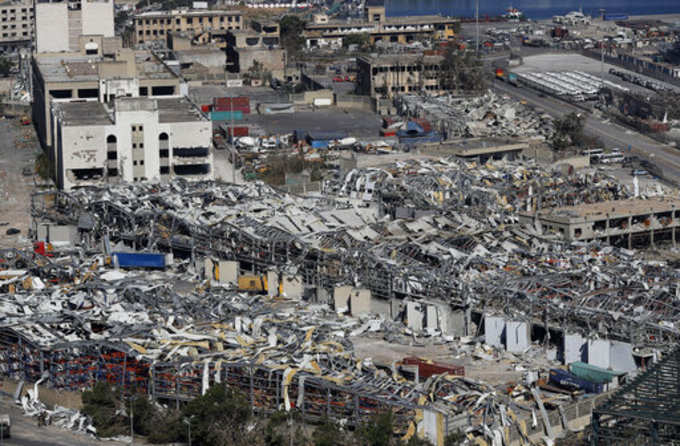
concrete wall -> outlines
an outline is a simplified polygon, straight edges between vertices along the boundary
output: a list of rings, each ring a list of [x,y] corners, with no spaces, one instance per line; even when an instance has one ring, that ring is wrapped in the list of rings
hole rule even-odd
[[[39,3],[35,2],[35,17],[37,34],[36,37],[36,48],[37,52],[60,52],[69,50],[69,34],[67,2],[57,3]]]
[[[505,321],[502,317],[485,315],[484,319],[485,335],[485,343],[490,346],[500,348],[504,347],[505,333],[505,328],[506,326]]]
[[[46,404],[48,407],[52,407],[56,405],[77,410],[81,410],[83,405],[81,396],[82,392],[63,391],[49,388],[42,385],[38,386],[39,396],[39,400]],[[6,378],[1,381],[2,390],[10,395],[14,394],[18,385],[17,381],[11,380]],[[25,384],[21,396],[26,395],[27,389],[28,387],[33,388],[33,384]]]
[[[338,108],[354,110],[373,111],[374,107],[374,101],[370,97],[354,95],[335,95],[335,104]]]

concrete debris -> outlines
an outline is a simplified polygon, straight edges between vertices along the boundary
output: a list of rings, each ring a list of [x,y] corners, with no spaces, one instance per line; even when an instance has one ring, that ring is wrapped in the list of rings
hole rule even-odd
[[[210,182],[118,185],[36,193],[32,200],[34,252],[8,250],[0,252],[0,374],[65,390],[80,390],[102,380],[175,404],[201,395],[211,386],[227,382],[245,391],[254,409],[297,411],[309,419],[331,418],[355,426],[377,410],[389,407],[394,411],[398,435],[423,434],[434,442],[445,431],[462,427],[468,434],[493,444],[507,427],[524,440],[541,430],[551,438],[559,434],[557,407],[583,397],[582,377],[571,377],[568,389],[546,378],[561,364],[584,364],[579,370],[617,380],[676,345],[680,333],[679,264],[646,259],[637,251],[594,242],[565,242],[557,232],[536,222],[520,225],[517,213],[552,207],[626,200],[631,192],[600,171],[565,175],[545,170],[529,162],[490,161],[484,164],[447,159],[400,162],[380,168],[356,169],[325,183],[323,195],[294,196],[260,183],[237,185]],[[355,354],[358,338],[404,347],[444,347],[467,376],[433,375],[420,381],[419,367],[405,361],[399,365]],[[512,386],[502,380],[497,388],[473,377],[491,364],[500,376],[515,376]]]
[[[445,96],[428,98],[412,95],[400,95],[396,100],[397,109],[400,115],[413,116],[429,120],[435,130],[439,132],[445,140],[463,137],[505,137],[512,136],[542,139],[549,139],[553,131],[550,117],[505,96],[499,96],[491,91],[482,96],[464,97]]]

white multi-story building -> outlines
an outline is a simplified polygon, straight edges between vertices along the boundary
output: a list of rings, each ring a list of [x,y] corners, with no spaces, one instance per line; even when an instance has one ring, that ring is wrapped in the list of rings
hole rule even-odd
[[[213,180],[212,124],[202,112],[186,98],[177,97],[160,99],[123,97],[115,100],[110,106],[95,100],[84,102],[52,102],[53,137],[56,157],[57,185],[63,190],[109,182],[159,182],[177,178],[192,180]]]
[[[32,1],[28,0],[12,0],[0,2],[0,49],[4,52],[9,52],[13,51],[18,47],[23,47],[30,46],[30,43],[33,38],[34,18]]]
[[[37,53],[78,51],[80,47],[80,37],[86,35],[95,36],[102,36],[106,38],[114,38],[114,15],[113,0],[83,0],[79,2],[69,2],[53,0],[35,0],[36,49]]]

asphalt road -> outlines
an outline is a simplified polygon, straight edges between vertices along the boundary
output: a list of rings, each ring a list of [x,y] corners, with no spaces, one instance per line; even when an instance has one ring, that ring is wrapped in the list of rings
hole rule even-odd
[[[680,184],[680,150],[660,143],[650,138],[619,125],[586,113],[585,131],[587,135],[599,137],[607,148],[620,148],[625,153],[630,145],[631,153],[656,164],[660,170],[663,178],[676,184]],[[546,96],[542,98],[536,91],[522,87],[516,87],[501,81],[494,80],[493,89],[499,94],[505,94],[520,100],[524,99],[529,104],[554,117],[560,117],[572,112],[585,113],[582,109],[558,99]]]
[[[24,416],[22,410],[6,395],[0,393],[0,413],[4,414],[9,413],[11,422],[11,438],[0,438],[0,446],[100,446],[104,445],[109,446],[121,446],[125,443],[110,441],[103,442],[83,434],[80,434],[58,428],[54,426],[38,427],[36,419]]]

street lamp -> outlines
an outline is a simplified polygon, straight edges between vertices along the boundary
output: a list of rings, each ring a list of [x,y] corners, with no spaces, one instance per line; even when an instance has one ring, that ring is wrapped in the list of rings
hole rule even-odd
[[[191,437],[191,421],[194,419],[195,415],[192,415],[192,416],[185,418],[182,419],[183,423],[187,425],[188,431],[188,442],[189,446],[193,445],[192,444]]]

